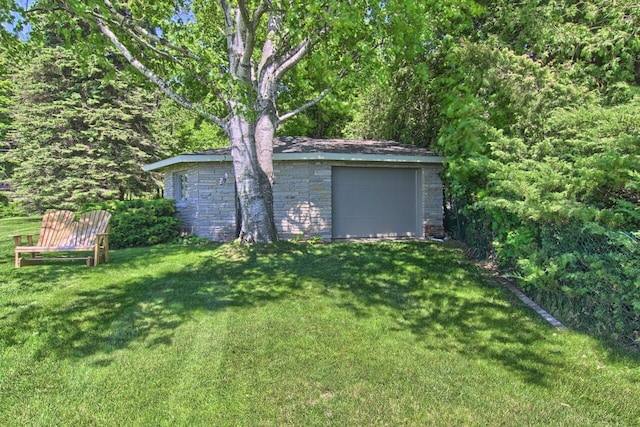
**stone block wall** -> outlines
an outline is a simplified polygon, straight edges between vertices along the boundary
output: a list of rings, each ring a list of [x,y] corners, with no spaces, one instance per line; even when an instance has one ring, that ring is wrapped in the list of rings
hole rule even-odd
[[[165,197],[176,199],[174,181],[178,174],[187,173],[187,200],[176,200],[178,215],[184,230],[195,235],[212,239],[216,241],[230,241],[236,238],[236,208],[234,179],[232,166],[228,163],[191,163],[168,169],[165,173]]]
[[[440,175],[442,170],[442,166],[438,164],[422,166],[422,188],[423,219],[424,237],[435,237],[439,238],[444,236],[444,205],[443,184]]]
[[[287,239],[298,237],[305,239],[320,237],[325,240],[331,240],[331,166],[323,162],[294,161],[284,162],[274,162],[274,215],[280,238]]]
[[[275,161],[274,166],[274,215],[280,239],[300,238],[307,239],[318,237],[328,241],[332,240],[332,166],[349,166],[342,162],[312,161]],[[165,198],[176,198],[175,181],[179,174],[186,174],[188,187],[186,200],[176,200],[176,205],[183,229],[198,236],[210,238],[216,241],[230,241],[236,238],[236,206],[233,170],[231,163],[182,163],[165,170]],[[443,235],[443,187],[440,177],[441,165],[407,165],[406,167],[419,168],[422,187],[420,198],[423,213],[422,217],[424,237],[432,236],[437,237]],[[381,167],[380,163],[361,163],[356,166]],[[388,167],[403,167],[393,164]]]

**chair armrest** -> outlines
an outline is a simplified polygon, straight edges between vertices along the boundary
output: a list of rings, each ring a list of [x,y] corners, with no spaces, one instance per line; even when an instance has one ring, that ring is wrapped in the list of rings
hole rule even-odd
[[[97,233],[96,236],[96,243],[99,244],[101,240],[103,241],[105,246],[109,245],[108,244],[108,241],[109,233]]]

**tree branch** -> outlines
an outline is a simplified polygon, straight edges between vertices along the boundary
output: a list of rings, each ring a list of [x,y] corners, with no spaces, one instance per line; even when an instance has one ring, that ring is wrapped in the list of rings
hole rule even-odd
[[[108,18],[95,12],[89,12],[90,15],[93,16],[94,20],[101,20],[118,26],[122,30],[126,32],[131,38],[140,44],[145,48],[157,54],[158,56],[166,58],[186,69],[192,71],[183,61],[166,50],[162,50],[155,46],[148,40],[146,40],[135,31],[134,26],[128,25],[121,25],[121,23]]]
[[[294,116],[315,105],[322,101],[335,87],[335,83],[326,88],[315,98],[305,103],[299,107],[283,115],[278,117],[279,123],[293,117]],[[336,82],[340,81],[347,73],[347,70],[342,70],[339,74]]]
[[[225,36],[227,40],[228,52],[230,47],[232,44],[232,36],[233,22],[231,16],[231,9],[229,5],[226,0],[217,0],[217,3],[221,10],[225,24]]]
[[[248,9],[244,0],[238,0],[238,8],[241,18],[241,22],[238,22],[238,27],[236,31],[243,34],[244,46],[244,52],[240,61],[242,67],[250,68],[252,59],[253,50],[255,46],[255,34],[254,23],[250,21]]]
[[[322,101],[331,91],[333,87],[329,87],[322,91],[319,96],[312,100],[289,112],[278,117],[278,121],[281,122],[293,117],[298,114]]]
[[[244,26],[248,28],[252,27],[251,22],[249,18],[249,13],[246,4],[244,0],[238,0],[238,7]]]
[[[125,32],[135,41],[148,50],[155,53],[158,57],[165,58],[176,64],[193,75],[195,79],[214,93],[221,102],[226,102],[218,90],[213,87],[206,81],[201,76],[192,66],[186,63],[170,52],[156,47],[150,40],[164,40],[152,35],[141,28],[138,28],[135,24],[129,25],[110,19],[96,12],[88,12],[96,20],[101,19],[105,22],[109,22]],[[149,41],[136,32],[136,28],[142,31],[149,36]],[[188,58],[198,61],[200,64],[200,59],[195,55],[189,54]],[[178,46],[170,45],[174,50],[182,51]],[[222,80],[222,74],[218,71],[217,73]],[[213,70],[208,67],[207,71]]]
[[[305,38],[296,48],[286,54],[278,64],[275,74],[276,79],[280,80],[285,73],[287,72],[303,59],[309,52],[311,50],[312,46],[311,40],[309,38]]]
[[[252,18],[251,25],[254,32],[258,29],[259,23],[264,13],[268,10],[271,5],[271,0],[262,0],[253,13]]]
[[[200,57],[188,49],[182,46],[178,46],[173,44],[166,39],[157,36],[140,26],[133,23],[132,19],[118,12],[109,0],[103,0],[109,11],[113,15],[121,22],[114,22],[119,26],[126,29],[131,33],[136,35],[139,37],[143,37],[162,46],[181,53],[187,57],[196,61],[201,61]],[[148,45],[151,43],[147,42],[144,44]],[[96,14],[96,11],[91,13]]]
[[[104,21],[99,18],[95,18],[97,24],[102,32],[125,58],[129,63],[141,73],[151,82],[157,86],[160,90],[177,103],[188,109],[193,111],[214,123],[227,132],[227,122],[213,114],[206,112],[190,101],[173,91],[166,82],[137,59],[118,38]]]

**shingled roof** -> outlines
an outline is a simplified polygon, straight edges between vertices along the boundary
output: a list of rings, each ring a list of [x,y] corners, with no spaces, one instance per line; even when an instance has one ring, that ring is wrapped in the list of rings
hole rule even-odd
[[[441,163],[444,159],[436,155],[427,148],[404,144],[392,141],[385,141],[350,139],[317,139],[305,137],[281,137],[274,139],[274,160],[326,160],[411,162],[422,163]],[[231,151],[229,147],[203,150],[181,155],[143,167],[146,171],[157,170],[178,163],[183,163],[231,161]]]
[[[288,136],[274,139],[274,153],[327,153],[391,155],[434,156],[433,152],[426,148],[390,141],[367,140],[361,139],[318,139],[306,137],[296,137]],[[230,155],[230,150],[229,146],[224,148],[214,149],[199,151],[191,153],[197,155]]]

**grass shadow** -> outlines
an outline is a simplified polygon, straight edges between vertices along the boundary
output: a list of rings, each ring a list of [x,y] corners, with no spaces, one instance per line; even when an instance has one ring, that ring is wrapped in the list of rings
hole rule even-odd
[[[313,245],[288,243],[246,247],[223,245],[193,247],[161,246],[131,250],[114,251],[111,262],[93,269],[76,266],[25,269],[11,274],[17,286],[26,286],[22,293],[57,294],[55,301],[42,301],[36,294],[18,303],[9,299],[2,308],[0,340],[6,346],[24,345],[34,334],[39,336],[40,344],[33,353],[34,357],[82,358],[97,355],[107,356],[115,351],[135,346],[154,346],[173,345],[175,331],[197,313],[256,307],[291,298],[306,298],[315,294],[331,297],[337,309],[347,310],[357,317],[383,316],[390,332],[410,332],[421,345],[457,353],[473,359],[497,363],[518,374],[529,383],[544,385],[549,366],[563,366],[562,350],[544,342],[551,329],[506,291],[483,276],[457,247],[420,242]],[[543,344],[550,350],[545,353],[535,348]],[[103,357],[99,363],[108,364],[108,359]]]

